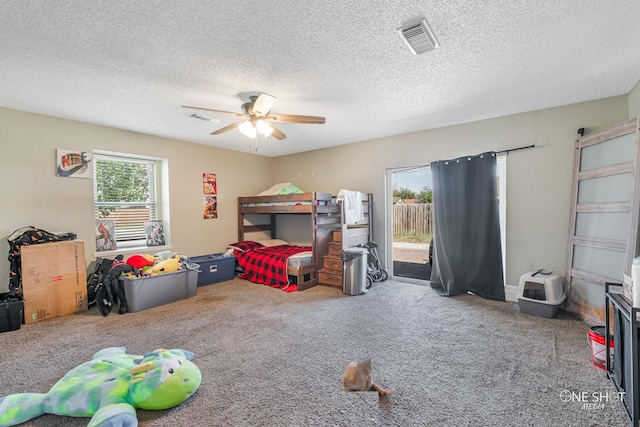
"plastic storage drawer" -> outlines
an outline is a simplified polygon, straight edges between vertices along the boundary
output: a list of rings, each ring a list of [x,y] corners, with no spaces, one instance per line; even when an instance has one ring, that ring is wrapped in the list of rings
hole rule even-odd
[[[236,257],[232,255],[226,256],[222,253],[218,253],[216,254],[204,255],[200,256],[190,257],[189,261],[199,265],[201,270],[198,275],[197,286],[201,286],[216,283],[233,279],[234,275]]]

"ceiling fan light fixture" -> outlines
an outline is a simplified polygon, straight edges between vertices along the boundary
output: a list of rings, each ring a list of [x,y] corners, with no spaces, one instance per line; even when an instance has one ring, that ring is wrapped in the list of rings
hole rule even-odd
[[[273,130],[273,128],[263,120],[258,120],[256,123],[257,131],[261,134],[266,137],[268,137],[272,134]]]
[[[243,122],[239,127],[240,130],[243,134],[252,139],[255,139],[257,135],[257,131],[252,122],[247,120],[248,121]]]
[[[220,135],[235,129],[239,129],[246,136],[252,139],[256,139],[258,133],[267,137],[272,137],[278,140],[282,140],[288,137],[272,122],[285,123],[308,124],[324,124],[326,120],[325,117],[287,114],[279,114],[269,115],[270,111],[275,101],[275,97],[264,93],[258,95],[253,95],[249,97],[250,101],[241,105],[242,113],[233,112],[208,108],[189,106],[182,106],[186,108],[200,110],[237,116],[242,117],[240,120],[218,129],[210,133],[212,135]]]

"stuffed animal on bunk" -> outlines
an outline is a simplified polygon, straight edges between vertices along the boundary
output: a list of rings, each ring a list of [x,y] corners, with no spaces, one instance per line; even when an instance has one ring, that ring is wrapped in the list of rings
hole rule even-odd
[[[70,371],[46,393],[29,393],[13,394],[0,398],[0,426],[14,426],[45,414],[76,417],[91,417],[88,427],[138,426],[136,408],[147,410],[160,410],[174,407],[182,403],[197,390],[201,382],[201,372],[191,360],[195,354],[189,351],[177,349],[151,351],[142,356],[128,355],[124,347],[114,347],[104,349],[95,354],[91,360],[80,365]]]

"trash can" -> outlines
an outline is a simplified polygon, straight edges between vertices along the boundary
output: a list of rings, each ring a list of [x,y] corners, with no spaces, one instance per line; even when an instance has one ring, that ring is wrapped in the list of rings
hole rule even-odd
[[[345,248],[342,253],[343,269],[343,293],[350,295],[359,295],[366,292],[366,285],[368,254],[368,250],[365,248],[359,247]]]
[[[588,340],[592,348],[592,360],[595,366],[606,371],[606,346],[605,335],[606,327],[602,326],[593,326],[588,332]],[[609,336],[610,362],[613,362],[613,354],[614,348],[613,337]]]

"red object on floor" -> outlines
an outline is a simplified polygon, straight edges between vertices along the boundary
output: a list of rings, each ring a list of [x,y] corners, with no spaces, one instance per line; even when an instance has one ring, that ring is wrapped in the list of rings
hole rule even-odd
[[[595,366],[606,371],[606,353],[605,330],[605,326],[593,326],[588,332],[588,336],[592,349],[592,360]],[[613,361],[613,339],[609,337],[610,353],[610,360]]]

